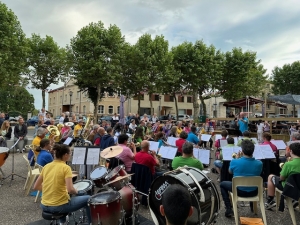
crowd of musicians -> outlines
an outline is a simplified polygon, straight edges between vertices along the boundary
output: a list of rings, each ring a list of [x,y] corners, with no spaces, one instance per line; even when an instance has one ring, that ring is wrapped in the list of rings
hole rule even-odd
[[[126,172],[130,173],[132,162],[148,166],[154,176],[161,176],[164,172],[159,167],[162,161],[155,151],[149,151],[149,141],[159,141],[159,148],[163,145],[168,145],[166,137],[177,137],[176,144],[178,151],[174,160],[165,161],[168,165],[168,169],[173,170],[183,166],[195,167],[203,171],[204,165],[199,160],[193,157],[193,147],[215,150],[214,170],[220,175],[223,169],[222,149],[220,145],[220,140],[215,140],[214,147],[212,138],[207,142],[201,141],[201,134],[214,134],[213,126],[210,120],[205,123],[197,124],[192,121],[174,121],[170,119],[166,121],[159,121],[155,114],[150,120],[146,114],[141,118],[137,115],[127,115],[125,124],[119,123],[119,119],[116,114],[112,121],[103,121],[99,124],[93,123],[92,119],[88,121],[72,116],[67,113],[62,114],[57,126],[53,126],[53,121],[48,122],[46,113],[42,110],[39,115],[40,120],[35,131],[35,137],[31,144],[31,150],[28,154],[29,159],[44,167],[34,186],[35,190],[43,190],[42,205],[43,210],[51,212],[70,212],[85,207],[87,212],[89,223],[91,223],[87,201],[88,197],[77,191],[72,184],[72,174],[70,166],[66,164],[72,153],[71,148],[63,143],[69,138],[73,138],[75,145],[79,140],[84,139],[84,144],[99,146],[101,150],[111,146],[118,145],[123,148],[122,153],[116,157],[124,163]],[[275,206],[274,197],[275,187],[281,190],[285,187],[286,181],[291,174],[300,173],[300,143],[294,143],[287,147],[286,152],[287,162],[279,169],[280,158],[277,147],[271,143],[271,135],[267,132],[262,132],[260,144],[265,145],[270,145],[276,157],[272,162],[275,170],[271,170],[267,180],[268,196],[265,209],[271,209]],[[233,158],[225,172],[237,176],[260,176],[263,169],[263,162],[252,157],[255,145],[248,131],[248,119],[245,114],[240,114],[237,124],[243,136],[237,144],[242,150]],[[232,184],[230,180],[221,180],[220,185],[222,195],[226,209],[225,216],[229,217],[234,216],[228,192],[232,192]],[[18,124],[15,126],[14,133],[15,140],[23,140],[23,145],[20,151],[27,145],[27,128],[24,122],[23,118],[19,118]],[[238,195],[246,197],[255,196],[258,188],[248,187],[238,188]],[[7,121],[2,121],[1,130],[1,136],[6,140],[10,139],[12,131]],[[227,140],[228,146],[235,146],[234,139],[228,136],[228,132],[224,130],[221,134],[221,140]],[[293,141],[300,140],[300,134],[295,132],[292,136]],[[65,223],[66,218],[61,218],[60,223]],[[78,195],[71,198],[69,194]],[[191,215],[188,211],[186,216]]]

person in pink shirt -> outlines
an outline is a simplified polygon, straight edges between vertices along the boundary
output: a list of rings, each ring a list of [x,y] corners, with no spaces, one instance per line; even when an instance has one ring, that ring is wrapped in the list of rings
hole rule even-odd
[[[221,135],[221,139],[217,139],[215,142],[215,146],[217,149],[221,147],[220,144],[220,140],[227,140],[228,133],[227,130],[222,130]]]
[[[130,173],[133,161],[134,161],[136,153],[136,148],[134,143],[132,142],[130,143],[130,147],[131,148],[127,147],[128,135],[124,134],[120,134],[118,138],[118,143],[123,149],[122,153],[115,157],[118,158],[124,162],[126,172],[129,173]]]
[[[274,144],[270,142],[271,140],[271,134],[266,132],[267,133],[263,133],[263,143],[260,145],[270,145],[270,146],[272,149],[276,157],[277,157],[279,156],[279,152],[277,148]]]

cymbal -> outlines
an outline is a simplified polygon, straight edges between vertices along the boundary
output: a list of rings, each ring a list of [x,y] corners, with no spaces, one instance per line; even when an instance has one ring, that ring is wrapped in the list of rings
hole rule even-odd
[[[121,152],[122,154],[123,148],[120,146],[112,146],[110,147],[109,147],[105,149],[102,151],[101,151],[100,155],[102,158],[106,158],[105,159],[114,157],[120,154]]]
[[[113,183],[124,179],[134,175],[134,173],[130,174],[128,174],[124,176],[120,176],[115,179],[113,181],[109,181],[111,182],[105,184],[104,186],[106,186]]]

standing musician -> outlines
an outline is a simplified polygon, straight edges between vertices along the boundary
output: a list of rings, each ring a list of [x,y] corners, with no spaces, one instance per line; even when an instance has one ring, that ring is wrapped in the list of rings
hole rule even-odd
[[[85,207],[89,223],[91,223],[91,218],[90,211],[89,207],[87,203],[90,196],[86,195],[80,196],[75,196],[70,198],[69,194],[82,195],[81,191],[76,190],[73,185],[72,180],[72,174],[71,167],[65,163],[70,159],[71,153],[69,146],[65,145],[56,144],[53,148],[55,152],[55,160],[43,167],[42,171],[34,185],[34,189],[38,190],[43,192],[41,204],[43,211],[55,214],[56,213],[68,213],[73,212]],[[66,222],[66,217],[60,218],[60,223],[63,224]]]

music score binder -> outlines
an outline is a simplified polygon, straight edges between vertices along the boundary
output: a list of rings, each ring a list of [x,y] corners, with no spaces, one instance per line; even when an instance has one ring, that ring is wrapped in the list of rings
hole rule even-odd
[[[78,145],[78,147],[74,147],[73,155],[72,164],[77,165],[96,165],[99,163],[100,155],[100,147],[84,146],[79,147]]]

